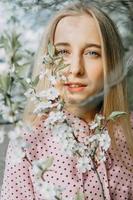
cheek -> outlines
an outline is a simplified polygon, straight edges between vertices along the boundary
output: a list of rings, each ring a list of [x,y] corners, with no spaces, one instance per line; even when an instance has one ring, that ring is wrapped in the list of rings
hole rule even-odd
[[[93,66],[93,68],[91,68],[88,70],[87,71],[88,76],[89,80],[93,81],[91,82],[96,82],[101,80],[102,82],[103,78],[103,70],[102,66],[96,67]]]
[[[102,58],[95,58],[91,59],[91,58],[89,59],[85,59],[85,68],[88,76],[88,80],[89,79],[93,81],[94,79],[94,81],[96,80],[103,79],[103,65]]]

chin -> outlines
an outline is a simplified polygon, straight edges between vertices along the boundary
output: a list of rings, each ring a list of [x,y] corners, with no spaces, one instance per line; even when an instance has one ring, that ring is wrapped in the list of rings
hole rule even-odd
[[[76,95],[67,95],[66,99],[65,97],[65,102],[69,103],[70,104],[79,104],[83,102],[87,97],[88,99],[88,95],[86,98],[86,96]]]

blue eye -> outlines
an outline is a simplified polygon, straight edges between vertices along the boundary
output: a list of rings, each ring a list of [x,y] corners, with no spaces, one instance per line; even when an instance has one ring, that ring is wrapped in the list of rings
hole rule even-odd
[[[90,51],[85,54],[88,55],[89,53],[90,56],[97,57],[101,55],[95,51]]]
[[[90,55],[96,55],[98,54],[94,51],[89,52],[92,54]]]
[[[64,49],[60,49],[62,50],[57,50],[57,55],[63,55],[68,53],[68,51]]]

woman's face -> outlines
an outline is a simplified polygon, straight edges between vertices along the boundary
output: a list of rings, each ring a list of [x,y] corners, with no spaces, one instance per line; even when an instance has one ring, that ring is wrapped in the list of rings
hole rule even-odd
[[[86,14],[79,16],[68,16],[61,19],[56,27],[54,39],[54,44],[56,48],[59,55],[63,56],[65,64],[70,64],[70,66],[65,68],[62,72],[69,79],[66,83],[62,85],[60,89],[60,93],[64,92],[65,100],[70,103],[79,103],[93,95],[97,92],[102,89],[103,85],[103,71],[101,51],[101,43],[99,34],[98,29],[94,20],[91,16]]]

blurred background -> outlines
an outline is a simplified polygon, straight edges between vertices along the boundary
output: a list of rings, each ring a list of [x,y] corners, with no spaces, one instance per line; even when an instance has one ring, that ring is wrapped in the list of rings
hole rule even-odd
[[[80,2],[77,0],[73,1],[67,0],[1,0],[0,3],[0,143],[0,189],[2,183],[4,166],[5,162],[5,155],[7,147],[8,141],[6,136],[3,143],[2,131],[3,127],[8,131],[14,123],[11,117],[12,113],[16,116],[16,120],[21,119],[21,115],[23,111],[26,101],[26,99],[23,94],[26,89],[26,81],[30,77],[34,60],[34,55],[37,50],[40,39],[43,32],[48,22],[55,12],[59,10],[63,7],[71,2]],[[109,15],[116,24],[120,32],[123,42],[125,49],[125,53],[126,67],[130,69],[127,75],[128,85],[128,97],[130,110],[133,109],[133,65],[133,0],[98,0],[94,1],[90,0],[82,1],[83,2],[89,2],[93,3],[98,6]],[[7,107],[3,106],[6,101]],[[3,95],[6,95],[6,99],[3,98]],[[12,111],[9,108],[12,104]],[[10,68],[10,77],[8,72]]]

